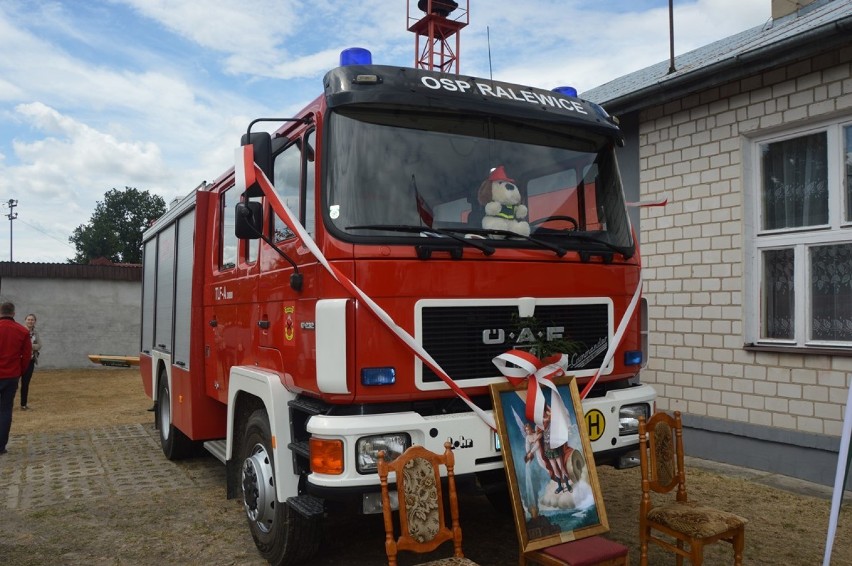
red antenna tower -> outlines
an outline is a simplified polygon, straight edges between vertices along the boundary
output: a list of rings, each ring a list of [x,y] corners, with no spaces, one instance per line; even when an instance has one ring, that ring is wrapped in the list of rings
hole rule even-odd
[[[460,40],[460,30],[469,24],[469,0],[464,0],[464,6],[460,7],[459,2],[452,0],[418,0],[416,7],[422,15],[412,11],[413,0],[408,0],[407,15],[409,25],[408,30],[416,34],[415,51],[415,68],[459,74]]]

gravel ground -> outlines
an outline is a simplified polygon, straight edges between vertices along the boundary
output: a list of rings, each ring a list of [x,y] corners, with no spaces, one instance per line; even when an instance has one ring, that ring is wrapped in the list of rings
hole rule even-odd
[[[239,502],[225,499],[224,467],[211,456],[174,463],[163,458],[137,371],[96,368],[83,371],[37,371],[31,387],[30,411],[15,410],[9,454],[0,457],[0,565],[160,565],[164,564],[245,565],[266,564],[255,551]],[[687,483],[691,498],[749,517],[746,533],[745,565],[817,565],[822,563],[830,505],[830,488],[761,472],[690,459]],[[512,519],[495,511],[482,495],[464,494],[460,503],[466,555],[484,566],[516,565],[518,548]],[[334,515],[327,520],[321,554],[305,566],[365,566],[385,563],[381,516]],[[638,564],[638,535],[639,469],[618,470],[603,466],[598,472],[612,538],[630,547],[632,564]],[[848,501],[842,511],[831,565],[852,566],[852,514]],[[731,547],[719,543],[707,549],[705,565],[732,564]],[[674,564],[674,557],[651,548],[651,564]],[[419,557],[404,556],[401,565],[416,564]]]

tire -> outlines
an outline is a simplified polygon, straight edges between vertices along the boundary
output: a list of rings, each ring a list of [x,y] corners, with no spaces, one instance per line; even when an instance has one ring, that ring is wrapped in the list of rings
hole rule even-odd
[[[170,460],[179,460],[196,455],[197,451],[196,444],[172,424],[171,411],[171,399],[167,376],[162,372],[158,381],[159,387],[156,416],[162,450],[165,456]]]
[[[322,532],[322,519],[308,519],[285,503],[277,502],[275,470],[271,447],[271,430],[266,412],[261,408],[251,414],[246,424],[242,445],[242,462],[240,474],[240,489],[249,527],[259,553],[273,566],[295,565],[311,558],[319,548]]]

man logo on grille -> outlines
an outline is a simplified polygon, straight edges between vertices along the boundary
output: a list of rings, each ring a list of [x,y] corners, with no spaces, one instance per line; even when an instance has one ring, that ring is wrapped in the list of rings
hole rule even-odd
[[[505,330],[501,328],[484,329],[482,332],[482,343],[486,345],[497,345],[504,344],[508,341],[517,346],[527,346],[535,344],[542,340],[547,342],[562,339],[565,331],[564,326],[553,326],[551,327],[546,327],[543,332],[539,331],[540,336],[536,336],[532,329],[527,327],[521,328],[516,331],[511,331],[507,334]]]

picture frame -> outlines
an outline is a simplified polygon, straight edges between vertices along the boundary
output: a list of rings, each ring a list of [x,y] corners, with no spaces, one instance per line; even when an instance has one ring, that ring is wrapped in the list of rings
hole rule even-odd
[[[583,412],[575,379],[569,375],[552,380],[568,415],[568,441],[555,450],[546,450],[545,431],[525,418],[527,389],[526,382],[517,387],[508,382],[490,385],[490,390],[520,547],[521,553],[607,532],[609,528],[591,447],[583,418]],[[548,387],[542,387],[546,407],[551,408],[553,391]],[[560,462],[570,481],[564,481],[557,470]]]

